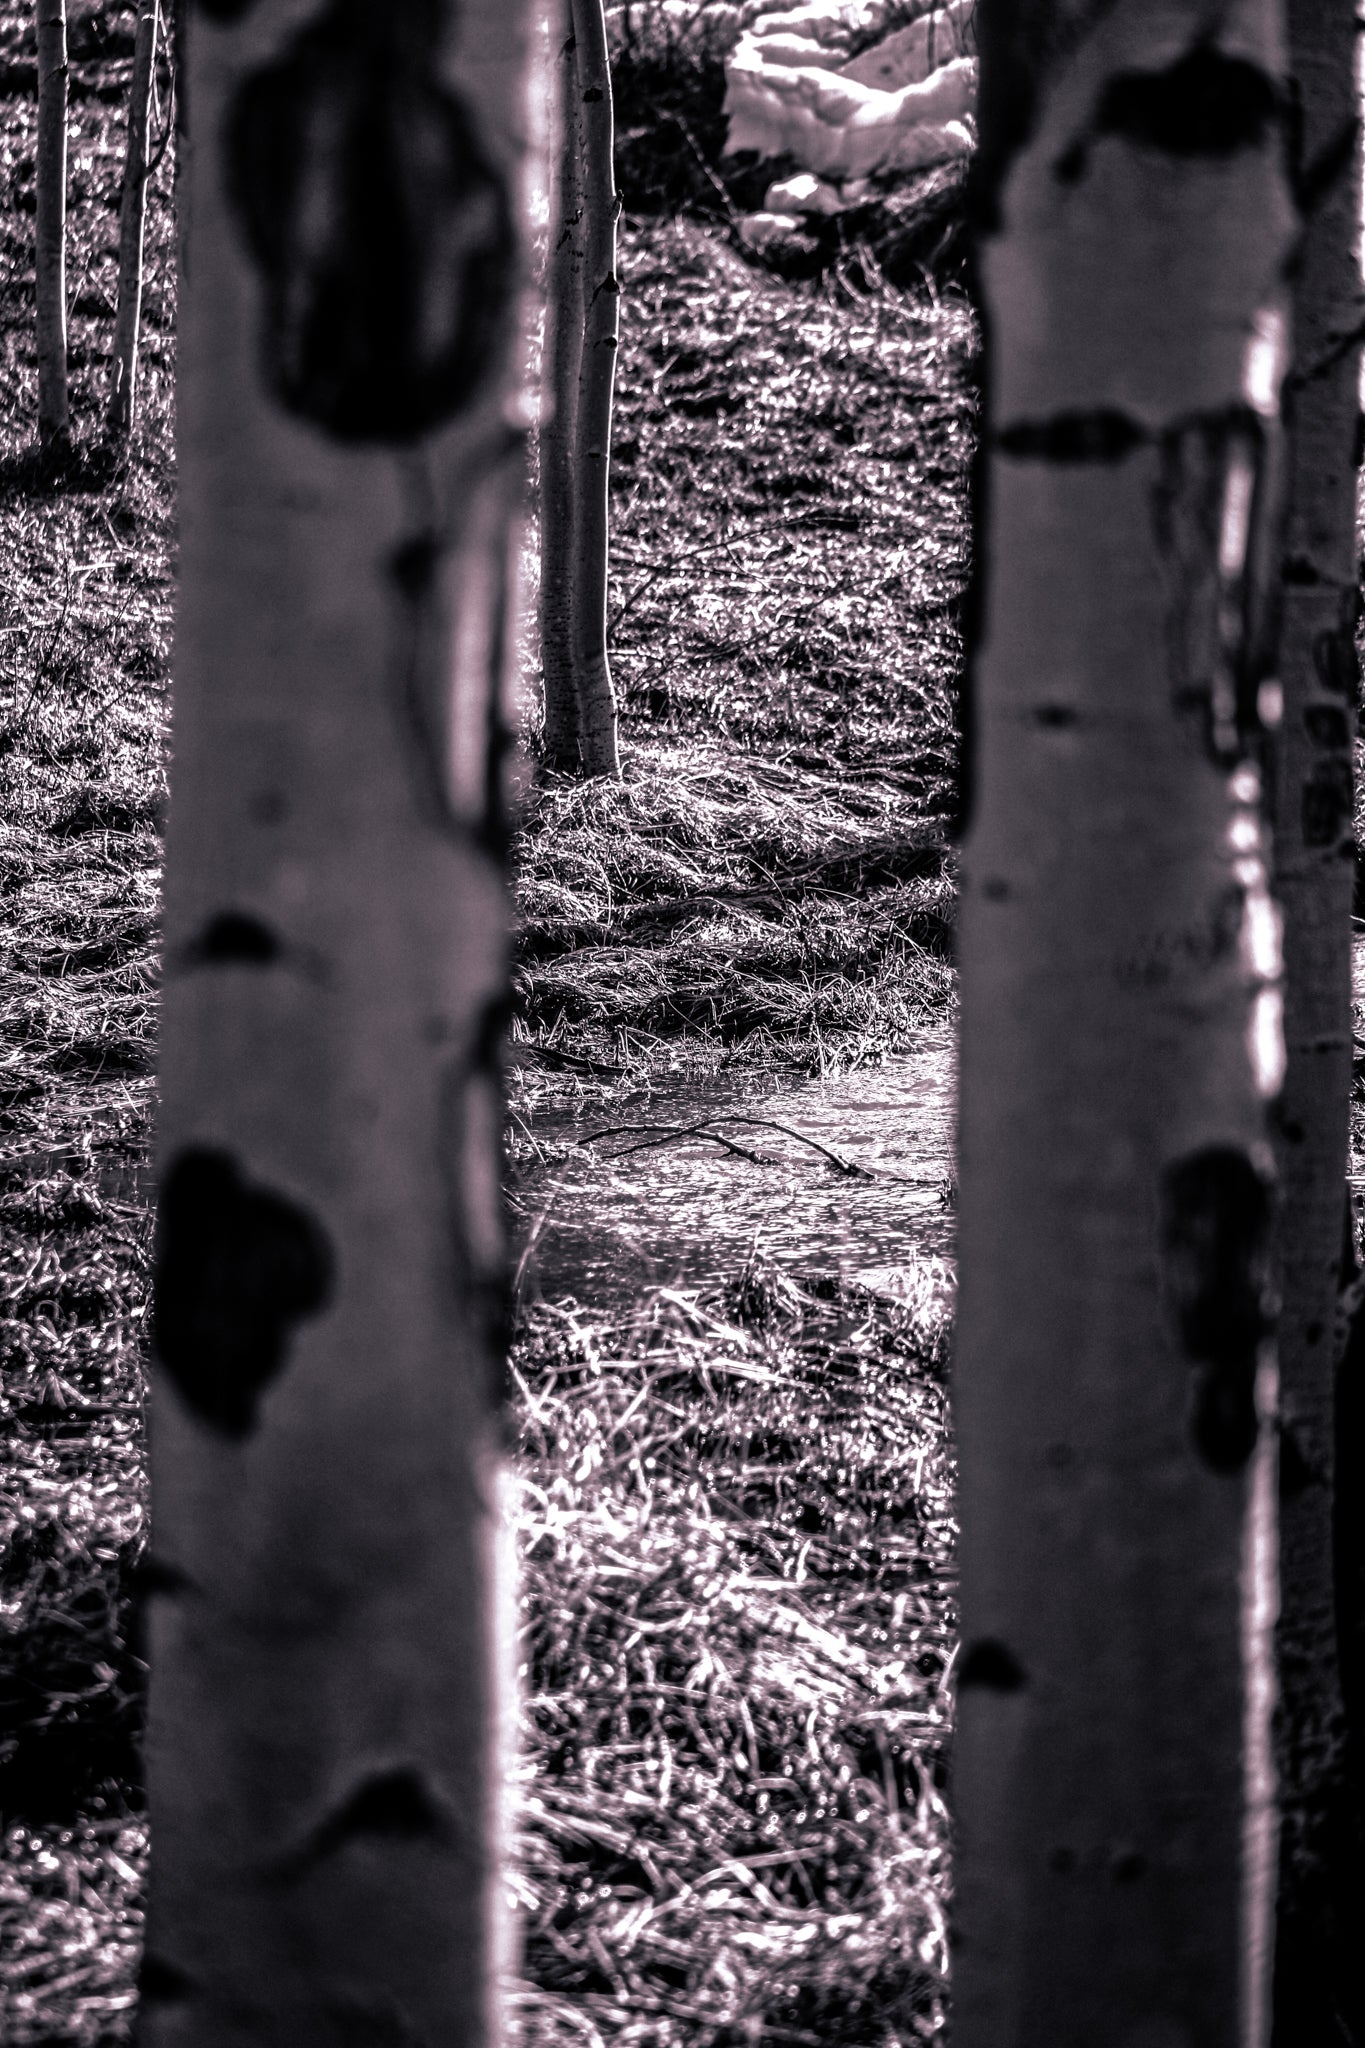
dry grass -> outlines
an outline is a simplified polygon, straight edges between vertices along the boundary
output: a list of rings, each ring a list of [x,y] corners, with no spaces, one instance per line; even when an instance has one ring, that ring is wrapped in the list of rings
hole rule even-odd
[[[604,1327],[571,1305],[535,1311],[514,1357],[521,1393],[520,1520],[527,1614],[523,1833],[517,1887],[525,1916],[529,1987],[519,2000],[525,2036],[534,2042],[879,2044],[930,2038],[943,2026],[948,1866],[943,1786],[950,1715],[952,1471],[942,1370],[950,1283],[933,1263],[898,1307],[829,1283],[807,1290],[779,1272],[749,1269],[719,1298],[659,1293],[622,1324]]]
[[[695,743],[657,741],[634,752],[625,784],[545,783],[529,804],[519,893],[518,1006],[512,1041],[524,1095],[540,1096],[548,1086],[635,1085],[666,1073],[708,1071],[723,1063],[820,1071],[902,1050],[926,1014],[950,997],[953,892],[941,821],[907,817],[903,791],[879,779],[845,783],[759,755]]]
[[[0,2003],[7,2048],[103,2048],[126,2039],[136,2000],[134,1978],[141,1949],[141,1904],[147,1856],[146,1828],[134,1820],[118,1817],[102,1821],[83,1821],[53,1839],[49,1831],[16,1824],[5,1831],[0,1879]]]
[[[955,756],[952,710],[958,666],[958,614],[969,549],[963,483],[973,435],[973,315],[959,292],[877,293],[850,302],[814,285],[795,291],[757,273],[723,244],[687,221],[640,225],[623,253],[623,342],[614,466],[614,654],[630,736],[677,726],[742,745],[779,749],[796,765],[896,774],[917,807],[942,807]]]
[[[149,224],[141,418],[126,462],[111,462],[99,446],[107,353],[112,335],[117,211],[132,10],[73,8],[69,285],[74,461],[56,474],[37,457],[32,329],[34,93],[31,8],[0,12],[0,384],[5,425],[0,443],[0,897],[0,1407],[6,1451],[0,1486],[0,2035],[11,2048],[88,2048],[125,2039],[133,2006],[146,1840],[139,1810],[142,1669],[130,1627],[132,1581],[144,1531],[142,1410],[149,1223],[146,1185],[156,1005],[156,939],[173,566],[173,272],[169,157],[157,172]]]
[[[614,460],[614,659],[627,757],[622,786],[587,786],[545,777],[530,798],[519,848],[518,1069],[532,1100],[548,1088],[619,1086],[732,1062],[821,1071],[904,1049],[923,1014],[949,1001],[953,887],[947,845],[953,790],[960,595],[966,571],[965,477],[973,430],[972,317],[961,296],[878,294],[846,304],[813,285],[797,291],[755,272],[692,222],[637,224],[625,238],[621,392]]]

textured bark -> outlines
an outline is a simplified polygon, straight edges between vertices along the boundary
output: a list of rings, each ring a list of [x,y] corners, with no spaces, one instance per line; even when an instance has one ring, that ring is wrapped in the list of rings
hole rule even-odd
[[[180,293],[180,581],[165,925],[152,1447],[150,1798],[155,1846],[140,2040],[156,2048],[429,2042],[476,2048],[497,2038],[495,1981],[505,1961],[497,1859],[512,1620],[500,1499],[500,1398],[506,1293],[500,1189],[500,1039],[507,984],[501,788],[523,442],[509,429],[524,275],[510,194],[519,188],[529,10],[509,0],[387,8],[343,0],[301,14],[288,0],[263,0],[225,25],[189,18],[191,117]]]
[[[1278,311],[1292,219],[1283,175],[1280,14],[1271,0],[1030,6],[1027,45],[1011,0],[980,7],[985,230],[978,256],[987,354],[973,666],[973,783],[963,856],[959,1314],[954,1382],[962,1469],[955,2027],[957,2048],[1257,2048],[1265,2039],[1275,1846],[1270,1734],[1274,1593],[1274,1358],[1266,1335],[1272,1169],[1265,1111],[1283,1066],[1277,948],[1247,715],[1273,453]]]
[[[556,67],[562,130],[553,153],[550,242],[547,270],[545,410],[539,435],[541,548],[540,625],[545,700],[544,757],[549,766],[568,771],[579,763],[579,724],[572,635],[574,472],[575,433],[584,326],[584,210],[581,186],[582,128],[571,11],[565,7],[565,33]]]
[[[607,624],[609,469],[620,294],[616,270],[616,223],[620,207],[614,185],[612,97],[603,0],[572,0],[582,157],[581,188],[585,220],[583,333],[574,440],[574,559],[571,612],[581,760],[586,773],[619,775],[616,704],[608,657]]]
[[[43,446],[56,447],[69,439],[65,257],[67,152],[68,66],[65,0],[37,0],[38,122],[36,157],[36,236],[35,281],[39,435]]]
[[[1360,179],[1353,0],[1287,0],[1295,113],[1294,155],[1302,237],[1293,290],[1294,356],[1286,394],[1289,464],[1279,661],[1284,716],[1275,747],[1276,890],[1285,914],[1286,1080],[1278,1115],[1277,1152],[1282,1185],[1280,1354],[1282,1421],[1280,1683],[1279,1753],[1283,1823],[1274,2028],[1279,2047],[1365,2039],[1365,1865],[1358,1807],[1351,1787],[1337,1651],[1333,1548],[1334,1402],[1351,1059],[1351,906],[1354,872],[1352,745],[1357,688],[1354,630],[1356,612],[1355,457],[1361,299],[1358,255]],[[1347,1468],[1347,1485],[1359,1486],[1358,1449]]]
[[[121,195],[117,311],[105,429],[113,440],[127,440],[135,416],[137,361],[142,293],[149,127],[158,22],[159,0],[138,0],[123,185]]]

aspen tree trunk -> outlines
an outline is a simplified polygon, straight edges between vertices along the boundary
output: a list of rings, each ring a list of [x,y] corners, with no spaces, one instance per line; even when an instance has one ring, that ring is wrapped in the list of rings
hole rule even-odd
[[[547,765],[566,771],[579,763],[579,724],[571,622],[574,575],[574,472],[577,402],[584,333],[584,213],[581,172],[583,140],[571,8],[565,7],[565,33],[556,70],[562,130],[552,154],[550,241],[547,269],[544,388],[546,409],[539,432],[541,548],[540,621],[545,701],[544,756]]]
[[[1283,174],[1281,19],[1274,0],[981,1],[981,277],[986,346],[970,792],[961,912],[960,1300],[955,1375],[960,1458],[962,1660],[959,1673],[956,2048],[1261,2048],[1267,2019],[1275,1844],[1270,1736],[1274,1595],[1273,1353],[1267,1341],[1271,1176],[1265,1112],[1282,1074],[1277,928],[1263,860],[1259,777],[1245,746],[1246,616],[1263,550],[1251,546],[1274,427],[1290,210]]]
[[[1279,657],[1284,716],[1275,749],[1275,887],[1285,915],[1286,1081],[1278,1113],[1277,1152],[1283,1195],[1280,1247],[1281,1494],[1280,1741],[1283,1825],[1275,1984],[1275,2034],[1279,2048],[1365,2037],[1365,1848],[1350,1777],[1338,1658],[1333,1538],[1335,1376],[1351,1070],[1351,909],[1354,869],[1352,742],[1357,689],[1354,631],[1356,613],[1355,462],[1361,299],[1354,0],[1288,0],[1289,51],[1295,103],[1294,163],[1302,227],[1293,298],[1294,353],[1286,394],[1289,464]],[[1358,1448],[1344,1476],[1352,1489],[1360,1484]]]
[[[604,0],[572,0],[577,90],[582,141],[581,192],[585,218],[582,349],[574,435],[574,523],[571,615],[582,766],[587,774],[620,774],[616,705],[607,649],[607,590],[610,451],[620,292],[616,271],[616,223],[620,207],[615,190],[613,118]]]
[[[43,447],[56,448],[69,440],[65,258],[67,155],[68,66],[65,0],[37,0],[38,126],[36,156],[36,236],[35,281],[39,435]]]
[[[165,925],[152,1461],[150,1794],[154,1853],[141,2038],[148,2048],[291,2048],[307,2043],[491,2045],[502,1940],[497,1850],[511,1617],[500,1515],[500,1396],[506,1292],[500,1197],[500,1043],[507,975],[499,771],[524,444],[513,380],[524,275],[512,195],[519,184],[530,10],[515,0],[332,0],[319,10],[266,0],[220,27],[197,8],[188,22],[191,123],[180,290],[181,575]]]
[[[110,439],[127,440],[135,414],[137,361],[142,290],[149,126],[158,21],[159,0],[138,0],[123,187],[121,200],[117,308],[106,429]]]

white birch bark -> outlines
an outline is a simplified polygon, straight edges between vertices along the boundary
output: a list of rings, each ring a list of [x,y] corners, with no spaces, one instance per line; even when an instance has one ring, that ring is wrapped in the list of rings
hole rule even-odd
[[[1351,1780],[1338,1658],[1333,1540],[1335,1387],[1351,1064],[1351,911],[1354,870],[1352,745],[1358,689],[1354,636],[1357,601],[1355,506],[1361,288],[1355,7],[1349,0],[1287,0],[1295,117],[1293,157],[1302,227],[1293,294],[1294,356],[1286,390],[1290,491],[1284,536],[1278,673],[1284,713],[1275,748],[1276,890],[1285,914],[1286,1081],[1277,1119],[1277,1152],[1283,1192],[1280,1238],[1281,1493],[1280,1756],[1284,1824],[1277,1937],[1276,2040],[1284,2048],[1309,2039],[1358,2038],[1365,2021],[1365,1873],[1359,1808]],[[1353,1493],[1360,1486],[1357,1449],[1340,1478]]]
[[[65,262],[68,82],[66,0],[36,0],[38,92],[38,126],[36,156],[35,289],[39,435],[43,447],[59,447],[69,439],[69,423]]]
[[[615,189],[612,96],[603,0],[572,0],[579,126],[582,139],[581,194],[585,223],[583,274],[583,331],[574,439],[573,573],[571,619],[582,767],[587,774],[620,774],[617,709],[609,661],[607,632],[609,479],[614,383],[619,326],[620,287],[617,276],[616,229],[619,205]]]
[[[1265,2041],[1275,1846],[1270,1736],[1274,1595],[1273,1354],[1266,1340],[1270,1163],[1266,1111],[1282,1067],[1275,917],[1266,886],[1258,778],[1242,733],[1253,514],[1276,402],[1278,311],[1291,222],[1283,171],[1281,24],[1274,0],[1118,0],[1110,7],[983,0],[979,18],[987,227],[980,254],[987,355],[970,811],[963,870],[959,1313],[955,1378],[961,1461],[961,1610],[955,2042],[963,2048],[1251,2048]]]
[[[500,1498],[500,1386],[506,1291],[500,1191],[500,1041],[507,973],[499,779],[524,437],[511,390],[523,280],[516,216],[530,11],[515,0],[469,0],[395,9],[264,1],[224,27],[192,14],[180,325],[181,574],[166,901],[152,1459],[150,1795],[154,1850],[141,2038],[150,2048],[430,2042],[477,2048],[498,2038],[496,1982],[504,1954],[497,1843],[510,1688]]]
[[[138,0],[129,100],[128,129],[121,201],[116,321],[111,363],[111,378],[105,429],[112,440],[127,440],[135,417],[137,364],[142,294],[149,126],[160,0]]]
[[[540,592],[541,651],[544,686],[544,757],[548,765],[566,771],[579,765],[579,724],[573,636],[575,462],[577,405],[584,332],[585,219],[582,186],[583,139],[571,8],[566,6],[555,72],[561,121],[552,161],[550,235],[546,282],[544,413],[539,436],[541,577]]]

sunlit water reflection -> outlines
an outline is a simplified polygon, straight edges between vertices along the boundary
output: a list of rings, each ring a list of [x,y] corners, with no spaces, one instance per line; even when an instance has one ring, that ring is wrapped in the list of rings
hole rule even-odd
[[[735,1272],[753,1251],[804,1273],[827,1273],[895,1292],[897,1271],[931,1254],[951,1255],[954,1056],[951,1030],[936,1026],[912,1054],[876,1067],[822,1080],[795,1082],[732,1074],[663,1091],[615,1112],[542,1114],[525,1126],[515,1195],[523,1292],[605,1307],[633,1298],[648,1285],[699,1283]],[[663,1137],[654,1125],[674,1131],[703,1124],[714,1136]],[[859,1172],[843,1173],[814,1146],[825,1146]],[[721,1139],[761,1157],[761,1163],[726,1149]]]

